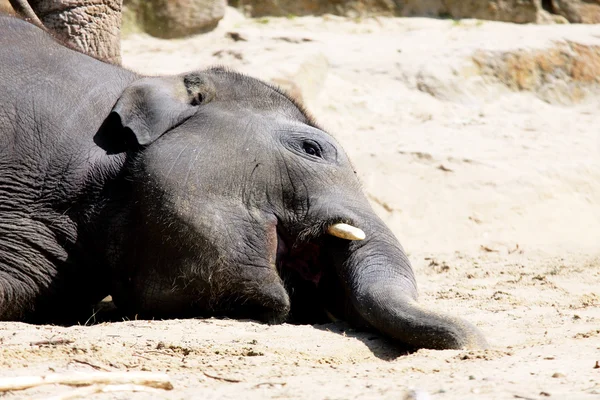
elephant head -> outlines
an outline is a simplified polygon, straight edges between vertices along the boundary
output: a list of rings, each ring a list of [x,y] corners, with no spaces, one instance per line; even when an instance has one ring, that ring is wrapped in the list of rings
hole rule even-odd
[[[409,260],[392,232],[375,214],[362,191],[351,162],[337,141],[317,125],[300,106],[276,88],[243,75],[217,68],[172,78],[143,78],[125,90],[96,139],[103,148],[113,152],[127,151],[127,175],[112,192],[125,194],[124,203],[110,221],[110,243],[107,248],[113,276],[112,296],[117,306],[144,317],[223,315],[257,319],[271,323],[293,320],[308,323],[324,322],[331,316],[352,322],[357,327],[374,328],[389,337],[414,347],[441,348],[485,347],[485,340],[475,327],[462,320],[428,311],[418,306],[416,284]]]

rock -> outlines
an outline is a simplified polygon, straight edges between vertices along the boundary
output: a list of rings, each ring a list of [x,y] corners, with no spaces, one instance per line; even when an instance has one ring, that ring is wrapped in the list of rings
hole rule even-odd
[[[600,23],[600,0],[552,0],[550,1],[553,14],[554,13],[563,16],[570,22],[577,23],[584,23],[593,24]]]
[[[239,8],[247,14],[254,17],[269,15],[273,16],[333,14],[352,17],[382,15],[439,17],[454,18],[473,18],[522,23],[537,22],[539,13],[543,11],[540,0],[408,0],[403,2],[384,0],[344,0],[332,2],[328,1],[300,0],[236,0],[229,4]]]
[[[522,23],[526,23],[537,22],[539,12],[543,11],[541,5],[540,0],[490,0],[486,1],[476,0],[429,0],[425,1],[415,0],[410,0],[405,2],[401,10],[401,15],[406,16],[417,16],[444,17],[456,19],[469,18],[509,22]]]
[[[133,13],[139,27],[150,35],[162,38],[175,38],[188,36],[209,31],[215,28],[224,15],[227,4],[227,0],[126,0],[124,4],[127,9],[126,13]]]
[[[508,22],[523,23],[527,23],[536,22],[538,13],[542,9],[540,0],[491,0],[487,1],[475,0],[447,0],[443,2],[446,6],[446,11],[448,15],[455,19],[464,18],[470,18]]]
[[[415,16],[458,19],[469,18],[519,23],[563,23],[567,22],[600,23],[600,0],[413,0],[398,1],[388,0],[339,0],[335,1],[295,0],[235,0],[228,3],[252,17],[267,16],[313,15],[332,14],[350,17],[369,16]]]
[[[293,15],[297,16],[331,14],[352,17],[376,15],[386,15],[390,16],[399,14],[399,2],[391,0],[347,0],[329,1],[325,0],[321,1],[309,0],[236,0],[229,1],[229,5],[238,8],[248,15],[253,17],[266,16],[289,16]]]
[[[540,10],[538,13],[536,23],[541,24],[568,24],[569,22],[565,17],[561,15],[553,14],[545,10]]]

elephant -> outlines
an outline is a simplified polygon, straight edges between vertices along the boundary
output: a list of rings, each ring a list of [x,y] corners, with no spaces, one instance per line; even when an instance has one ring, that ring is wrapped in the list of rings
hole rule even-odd
[[[352,165],[339,143],[319,126],[300,104],[272,85],[225,68],[215,67],[173,76],[143,76],[119,66],[108,64],[63,46],[38,27],[14,17],[0,16],[0,199],[0,320],[16,320],[37,323],[75,323],[97,301],[110,294],[119,311],[140,318],[178,318],[215,317],[248,318],[272,324],[287,321],[314,324],[340,318],[358,329],[374,330],[404,347],[441,349],[486,348],[486,339],[476,327],[459,318],[428,310],[417,304],[417,288],[411,264],[397,238],[371,208]]]
[[[59,40],[75,49],[98,59],[117,65],[121,63],[120,44],[120,37],[122,14],[122,0],[8,0],[16,12],[39,27],[47,30]]]

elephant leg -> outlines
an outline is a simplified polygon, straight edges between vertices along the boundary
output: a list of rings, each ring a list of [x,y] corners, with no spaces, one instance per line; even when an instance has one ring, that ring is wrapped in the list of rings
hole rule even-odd
[[[41,25],[55,37],[76,50],[93,57],[117,65],[121,63],[120,48],[120,37],[122,0],[29,0],[9,0],[16,11],[36,25]]]
[[[25,19],[30,22],[39,27],[45,29],[42,22],[35,13],[28,2],[25,0],[9,0],[9,2],[15,11]]]
[[[33,311],[35,300],[37,296],[35,285],[30,285],[27,281],[20,280],[11,274],[4,271],[0,270],[0,321],[7,320],[21,320]]]

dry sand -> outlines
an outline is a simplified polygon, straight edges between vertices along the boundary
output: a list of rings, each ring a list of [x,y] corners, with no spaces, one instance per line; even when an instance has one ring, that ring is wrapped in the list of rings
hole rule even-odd
[[[600,399],[600,98],[590,82],[581,83],[577,97],[558,74],[542,85],[515,91],[492,76],[481,74],[473,60],[475,54],[506,54],[516,51],[542,52],[562,44],[600,46],[600,25],[521,26],[494,22],[385,18],[356,21],[335,17],[247,20],[230,9],[225,20],[211,33],[184,40],[165,41],[133,34],[123,41],[124,65],[147,74],[176,73],[221,63],[262,78],[272,80],[302,96],[315,117],[345,146],[377,211],[392,228],[410,255],[419,284],[422,304],[467,318],[483,330],[493,348],[486,351],[418,351],[410,354],[373,334],[359,333],[342,324],[315,326],[268,326],[249,321],[211,320],[138,321],[67,328],[0,323],[0,376],[39,375],[54,372],[109,370],[166,371],[172,378],[175,390],[152,393],[98,394],[92,398],[294,398],[329,399],[369,398],[398,399]],[[8,399],[68,393],[73,389],[56,385],[4,395]],[[233,41],[226,32],[236,32],[245,40]],[[516,63],[517,78],[521,80],[522,67]]]

